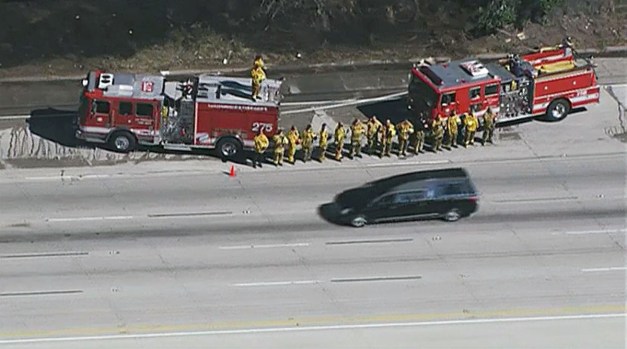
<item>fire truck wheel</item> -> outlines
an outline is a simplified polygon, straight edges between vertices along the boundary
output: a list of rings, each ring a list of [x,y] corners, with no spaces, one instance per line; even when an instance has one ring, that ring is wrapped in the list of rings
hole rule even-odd
[[[134,137],[131,133],[123,131],[118,131],[111,135],[109,139],[109,143],[112,148],[117,151],[126,153],[134,150],[136,145],[136,141]]]
[[[238,139],[232,138],[222,138],[218,143],[216,148],[219,154],[224,158],[233,158],[238,155],[242,151],[242,146]]]
[[[552,101],[547,109],[545,118],[549,121],[559,121],[564,119],[568,114],[570,110],[570,105],[568,101],[564,99],[559,99]]]

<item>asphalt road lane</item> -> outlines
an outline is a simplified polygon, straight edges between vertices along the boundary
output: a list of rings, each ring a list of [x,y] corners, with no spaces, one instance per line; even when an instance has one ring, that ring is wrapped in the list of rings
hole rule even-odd
[[[141,345],[145,348],[162,349],[181,347],[192,349],[212,347],[227,348],[334,348],[368,348],[377,349],[392,344],[397,348],[485,349],[496,348],[567,348],[571,349],[608,348],[624,348],[624,339],[616,335],[624,330],[625,322],[624,318],[574,318],[553,319],[549,318],[531,319],[526,318],[492,322],[440,323],[426,322],[386,327],[331,328],[327,329],[318,327],[311,330],[294,328],[289,330],[261,332],[222,332],[214,331],[203,335],[197,332],[171,336],[143,337],[120,335],[118,339],[110,339],[98,342],[94,340],[86,341],[80,340],[56,342],[32,342],[3,346],[9,348],[82,349],[86,347],[107,349],[112,347],[127,348]],[[575,334],[591,332],[605,339],[603,347],[594,339],[583,339]]]
[[[432,347],[468,347],[472,339],[480,347],[624,347],[625,330],[625,169],[624,145],[614,139],[624,120],[605,91],[603,102],[558,124],[530,123],[508,131],[511,141],[501,136],[498,146],[436,154],[422,154],[417,158],[302,165],[258,171],[242,168],[236,178],[228,178],[220,168],[229,166],[209,161],[190,162],[140,161],[111,167],[67,168],[62,179],[58,169],[4,170],[0,181],[0,347],[84,348],[116,345],[122,347],[204,347],[214,344],[221,347],[314,347],[386,347],[391,343],[409,347],[423,340]],[[352,228],[332,225],[319,216],[316,210],[341,190],[402,171],[460,165],[468,168],[482,194],[479,213],[455,224],[427,221]],[[618,101],[624,99],[624,91],[616,87]]]
[[[488,318],[619,313],[624,312],[625,286],[624,260],[625,160],[621,153],[601,156],[565,158],[551,162],[536,160],[474,163],[466,165],[482,195],[478,214],[454,225],[436,221],[369,226],[363,229],[337,227],[319,217],[315,211],[341,190],[399,172],[397,168],[378,167],[319,170],[314,178],[307,172],[243,173],[234,179],[220,174],[87,179],[83,181],[4,179],[0,185],[0,240],[1,308],[0,338],[67,337],[98,335],[202,331],[220,329],[282,328],[429,321],[471,318]],[[389,340],[400,330],[376,330]],[[360,329],[348,330],[346,338],[359,337]],[[616,344],[620,332],[601,343]],[[567,348],[564,336],[554,342]],[[556,318],[550,326],[564,326]],[[580,338],[588,338],[592,332],[582,332]],[[326,328],[327,336],[335,333],[333,328]],[[624,320],[612,319],[614,327]]]

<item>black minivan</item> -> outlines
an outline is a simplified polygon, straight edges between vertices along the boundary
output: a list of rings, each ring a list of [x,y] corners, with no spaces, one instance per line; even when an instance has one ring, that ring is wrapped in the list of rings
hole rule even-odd
[[[340,222],[357,227],[361,227],[367,224],[426,218],[441,218],[447,221],[456,221],[475,212],[478,207],[478,193],[467,172],[462,168],[453,168],[406,173],[370,182],[361,187],[345,191],[336,196],[334,204]]]

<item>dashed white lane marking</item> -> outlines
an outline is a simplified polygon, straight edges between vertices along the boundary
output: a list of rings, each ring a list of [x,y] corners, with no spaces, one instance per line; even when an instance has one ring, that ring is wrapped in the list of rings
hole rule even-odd
[[[623,233],[627,232],[627,229],[608,229],[604,230],[600,230],[580,231],[569,231],[564,233],[564,234],[569,235],[579,235],[596,234],[600,234],[619,233]]]
[[[517,204],[533,202],[537,202],[560,201],[569,201],[576,200],[579,198],[576,196],[567,196],[563,197],[551,197],[537,198],[515,199],[508,199],[492,200],[496,203],[507,204]]]
[[[230,250],[253,249],[260,249],[273,248],[296,247],[306,247],[310,245],[309,243],[288,243],[286,244],[276,244],[254,245],[253,244],[249,245],[225,246],[220,246],[219,249],[226,250]]]
[[[303,280],[299,281],[289,281],[267,282],[263,282],[241,283],[236,283],[232,286],[241,287],[247,287],[270,286],[277,286],[300,285],[304,285],[317,284],[321,282],[318,280]]]
[[[175,337],[208,336],[243,334],[297,332],[338,330],[409,327],[439,326],[454,325],[529,322],[575,320],[594,319],[623,318],[627,317],[626,313],[613,313],[611,314],[588,314],[547,316],[502,318],[468,319],[410,322],[396,322],[361,324],[306,326],[263,328],[255,328],[231,330],[192,331],[148,333],[140,334],[121,334],[92,336],[58,337],[11,339],[0,340],[0,344],[22,344],[35,343],[91,341],[154,338]]]
[[[64,218],[50,218],[46,219],[46,222],[71,222],[92,221],[115,220],[127,220],[136,218],[133,216],[104,216],[102,217],[86,217]]]
[[[627,267],[602,267],[600,268],[593,268],[581,269],[582,272],[597,272],[612,271],[616,271],[627,270]]]

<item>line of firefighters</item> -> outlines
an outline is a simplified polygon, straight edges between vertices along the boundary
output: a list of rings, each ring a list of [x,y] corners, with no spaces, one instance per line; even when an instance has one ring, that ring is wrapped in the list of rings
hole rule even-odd
[[[320,131],[316,133],[309,124],[301,134],[293,125],[286,135],[281,128],[272,138],[273,148],[273,162],[275,166],[282,166],[287,149],[287,162],[294,164],[298,144],[303,152],[303,163],[311,160],[314,148],[314,141],[318,139],[319,161],[325,161],[329,142],[334,138],[334,158],[338,161],[342,160],[346,140],[350,131],[350,144],[348,157],[352,159],[354,156],[361,157],[363,137],[367,139],[367,150],[369,155],[391,156],[395,137],[398,141],[398,156],[406,156],[410,146],[416,155],[423,152],[423,148],[428,132],[432,140],[432,150],[436,152],[441,151],[443,146],[450,150],[461,142],[462,146],[474,145],[475,135],[479,127],[479,118],[471,111],[460,116],[453,113],[445,119],[439,117],[433,120],[431,125],[420,124],[415,127],[407,118],[395,126],[389,119],[382,123],[374,115],[365,123],[356,117],[348,131],[341,122],[336,126],[332,139],[326,124],[322,124]],[[253,159],[253,167],[261,166],[265,159],[265,153],[271,143],[268,138],[261,129],[254,139],[254,145],[255,155]],[[483,146],[486,142],[493,143],[492,139],[496,122],[496,115],[489,108],[483,116],[483,134],[481,140]]]

